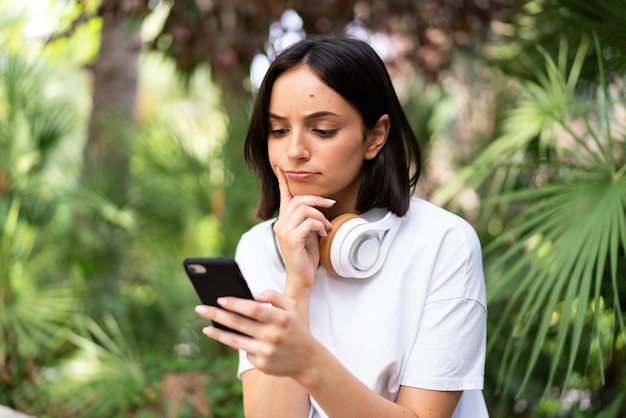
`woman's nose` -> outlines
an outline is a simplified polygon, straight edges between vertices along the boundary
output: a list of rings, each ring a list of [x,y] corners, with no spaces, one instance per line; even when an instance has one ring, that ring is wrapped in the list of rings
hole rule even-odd
[[[299,160],[304,160],[309,159],[310,155],[308,148],[304,131],[300,129],[293,129],[289,138],[287,154],[290,159]]]

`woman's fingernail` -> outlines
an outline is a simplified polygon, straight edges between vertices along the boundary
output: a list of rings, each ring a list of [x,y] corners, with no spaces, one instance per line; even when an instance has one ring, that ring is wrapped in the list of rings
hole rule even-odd
[[[335,200],[327,198],[325,198],[325,201],[329,203],[334,205],[336,202]]]
[[[217,303],[221,306],[226,306],[227,304],[227,299],[223,297],[221,297],[217,299]]]
[[[196,313],[204,315],[205,313],[206,315],[208,311],[205,306],[201,305],[199,305],[195,307],[195,309]]]
[[[214,334],[214,328],[210,326],[206,326],[208,327],[204,327],[203,330],[202,330],[205,335],[209,336],[213,336]]]

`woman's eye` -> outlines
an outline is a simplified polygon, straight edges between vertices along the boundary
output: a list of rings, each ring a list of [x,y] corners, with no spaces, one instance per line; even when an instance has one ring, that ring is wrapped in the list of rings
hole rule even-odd
[[[314,129],[314,133],[315,132],[321,137],[327,138],[330,137],[334,136],[337,132],[337,130],[335,129],[331,130],[321,129]]]
[[[270,129],[269,134],[272,136],[280,136],[284,135],[287,131],[286,129]]]

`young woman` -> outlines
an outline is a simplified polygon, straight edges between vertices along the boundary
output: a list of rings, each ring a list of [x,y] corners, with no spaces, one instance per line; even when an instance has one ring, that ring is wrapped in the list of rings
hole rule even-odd
[[[474,231],[465,220],[411,195],[420,173],[420,151],[382,61],[367,43],[353,38],[325,36],[306,39],[285,50],[271,65],[256,98],[245,146],[246,160],[261,182],[261,197],[257,214],[264,220],[242,236],[235,257],[256,299],[221,298],[221,309],[200,305],[196,311],[202,316],[236,329],[245,336],[210,327],[204,328],[204,334],[241,352],[239,371],[243,383],[244,405],[246,417],[387,417],[455,417],[480,418],[488,416],[482,394],[486,330],[486,303],[480,245]],[[366,232],[356,239],[341,231],[354,221]],[[333,247],[336,241],[348,242],[354,253],[339,254]],[[359,215],[360,219],[330,225],[345,214]]]

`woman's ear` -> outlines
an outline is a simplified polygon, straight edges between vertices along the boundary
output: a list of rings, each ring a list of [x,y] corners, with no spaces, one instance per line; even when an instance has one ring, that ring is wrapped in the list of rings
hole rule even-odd
[[[375,158],[384,145],[387,139],[390,128],[390,119],[388,114],[384,114],[379,119],[374,127],[367,132],[366,141],[366,146],[365,159],[368,160]]]

